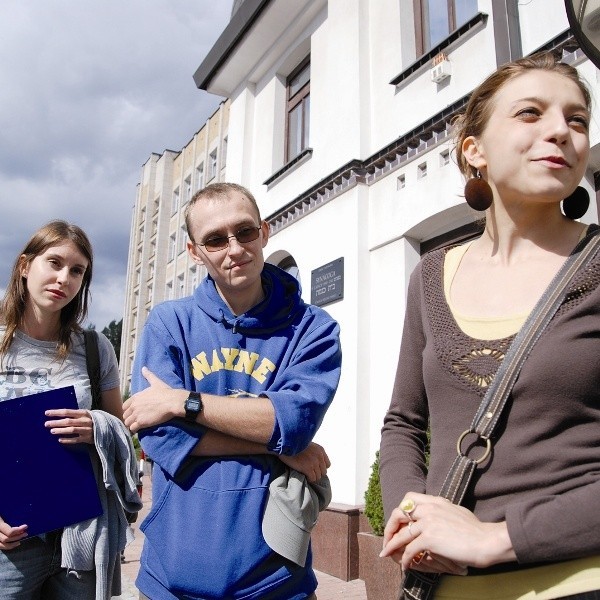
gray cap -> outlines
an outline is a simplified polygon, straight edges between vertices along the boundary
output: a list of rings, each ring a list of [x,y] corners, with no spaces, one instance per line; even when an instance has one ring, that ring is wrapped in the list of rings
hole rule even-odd
[[[262,523],[262,533],[267,544],[277,553],[297,564],[304,568],[310,540],[310,534],[317,521],[319,513],[327,507],[331,500],[331,489],[329,479],[325,476],[315,483],[309,483],[305,476],[298,471],[286,469],[283,473],[274,478],[269,487],[269,492]]]

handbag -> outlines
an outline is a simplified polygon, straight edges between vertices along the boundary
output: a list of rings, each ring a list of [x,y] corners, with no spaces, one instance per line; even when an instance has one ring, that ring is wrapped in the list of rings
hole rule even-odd
[[[511,344],[468,429],[460,435],[457,444],[457,455],[450,468],[439,495],[456,504],[461,504],[477,466],[485,461],[491,452],[492,446],[491,436],[498,422],[514,384],[525,361],[534,345],[562,303],[567,289],[574,276],[592,260],[600,247],[600,228],[596,228],[583,238],[555,276],[547,288]],[[440,575],[436,573],[425,573],[408,569],[400,591],[400,596],[412,600],[430,600]],[[471,458],[462,453],[461,446],[463,441],[470,434],[476,435],[485,447],[481,457]]]
[[[101,409],[100,363],[98,344],[98,335],[96,331],[91,329],[83,330],[86,359],[86,364],[90,385],[92,397],[92,403],[91,410]],[[124,510],[126,519],[129,524],[137,522],[138,512],[132,512]],[[138,492],[141,488],[141,484],[138,479]]]

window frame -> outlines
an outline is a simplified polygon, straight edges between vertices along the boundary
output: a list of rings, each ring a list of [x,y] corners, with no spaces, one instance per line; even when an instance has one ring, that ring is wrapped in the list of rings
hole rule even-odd
[[[196,190],[199,190],[203,188],[205,183],[204,178],[205,177],[204,170],[204,160],[197,165],[195,170],[196,178]]]
[[[444,39],[450,35],[465,23],[458,25],[456,21],[456,0],[446,0],[448,25],[448,30],[442,38],[429,47],[426,39],[428,28],[426,16],[426,11],[429,7],[430,0],[413,0],[413,5],[415,28],[416,55],[421,56],[425,54],[435,47]],[[470,18],[477,14],[478,10],[476,6],[474,13]]]
[[[208,167],[209,169],[207,182],[209,182],[217,176],[218,168],[218,151],[215,147],[209,154],[209,162]]]
[[[311,78],[310,67],[310,54],[290,73],[286,79],[286,104],[285,137],[285,153],[284,162],[288,163],[309,148],[310,126],[310,108],[309,103]],[[290,115],[299,105],[301,105],[301,136],[300,147],[297,153],[292,156],[290,150]],[[291,81],[308,68],[309,72],[308,81],[296,92],[290,98],[291,88]],[[308,129],[308,135],[304,134]],[[307,104],[309,113],[307,113]]]

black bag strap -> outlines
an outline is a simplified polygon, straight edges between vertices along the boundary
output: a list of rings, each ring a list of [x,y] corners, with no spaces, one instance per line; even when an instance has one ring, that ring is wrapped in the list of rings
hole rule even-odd
[[[535,344],[563,301],[566,290],[578,271],[586,266],[594,257],[600,247],[600,228],[597,228],[583,238],[555,276],[512,342],[491,384],[482,400],[470,427],[460,437],[457,444],[457,455],[447,475],[439,495],[457,504],[461,503],[477,466],[485,461],[491,452],[491,436],[496,426],[524,362]],[[409,569],[402,586],[405,597],[414,600],[428,600],[431,596],[440,574],[423,573]],[[468,434],[475,434],[485,445],[483,456],[473,459],[462,453],[461,443]]]
[[[100,361],[98,345],[98,335],[96,331],[91,329],[83,330],[86,358],[86,363],[92,397],[92,410],[100,409],[102,394],[100,384]]]

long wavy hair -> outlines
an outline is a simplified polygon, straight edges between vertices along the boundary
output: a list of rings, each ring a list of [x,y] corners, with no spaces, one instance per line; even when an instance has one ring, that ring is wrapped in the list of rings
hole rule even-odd
[[[44,253],[48,248],[59,245],[66,241],[71,241],[86,258],[88,263],[79,292],[61,311],[59,337],[57,349],[57,357],[64,360],[71,349],[71,335],[73,331],[81,331],[81,325],[87,315],[90,296],[90,286],[93,268],[93,255],[91,243],[83,230],[79,227],[62,220],[53,220],[36,231],[15,260],[8,285],[0,307],[0,321],[5,327],[4,335],[0,343],[0,359],[4,356],[12,344],[14,333],[23,322],[28,295],[26,280],[22,275],[23,270],[38,256]]]
[[[494,107],[494,102],[497,92],[508,82],[525,73],[537,70],[556,73],[562,75],[576,84],[584,97],[586,107],[589,111],[591,107],[591,94],[587,85],[581,78],[576,68],[563,62],[552,52],[541,52],[519,59],[501,66],[481,83],[472,93],[465,110],[454,122],[455,150],[458,166],[460,170],[467,180],[477,176],[477,170],[469,164],[462,152],[462,144],[467,137],[472,136],[477,138],[481,136],[486,127]]]

